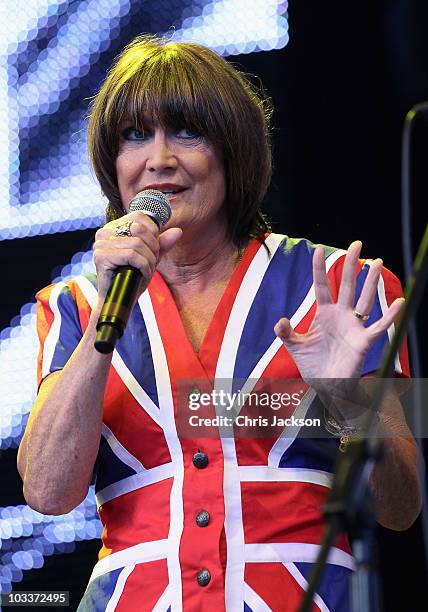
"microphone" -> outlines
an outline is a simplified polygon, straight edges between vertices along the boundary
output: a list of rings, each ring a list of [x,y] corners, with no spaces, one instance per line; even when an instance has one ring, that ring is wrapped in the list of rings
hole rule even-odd
[[[122,336],[133,307],[141,278],[141,274],[139,270],[131,266],[120,266],[114,275],[96,326],[97,332],[94,344],[96,350],[101,353],[108,354],[114,350],[117,340]],[[130,203],[129,212],[139,210],[149,216],[159,229],[167,223],[171,216],[171,207],[163,192],[153,189],[148,189],[137,193]]]

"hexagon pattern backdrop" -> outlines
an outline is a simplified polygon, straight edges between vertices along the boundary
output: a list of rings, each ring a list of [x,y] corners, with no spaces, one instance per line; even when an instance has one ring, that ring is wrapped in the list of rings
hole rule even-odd
[[[105,203],[87,162],[85,127],[88,98],[95,93],[113,59],[124,45],[143,32],[166,34],[176,40],[185,40],[203,43],[224,56],[281,48],[288,43],[287,2],[279,0],[16,0],[12,3],[0,3],[0,21],[3,25],[0,43],[0,115],[3,121],[0,136],[0,235],[2,240],[95,227],[101,223]],[[43,567],[45,556],[74,550],[74,542],[101,537],[101,525],[97,516],[93,487],[85,500],[77,509],[64,516],[45,516],[23,505],[0,508],[0,592],[8,592],[21,581],[26,570]],[[36,359],[38,344],[35,328],[35,304],[29,303],[24,305],[8,327],[0,332],[0,384],[2,391],[0,414],[0,450],[19,446],[36,390]],[[76,254],[55,280],[63,280],[92,270],[91,252]]]

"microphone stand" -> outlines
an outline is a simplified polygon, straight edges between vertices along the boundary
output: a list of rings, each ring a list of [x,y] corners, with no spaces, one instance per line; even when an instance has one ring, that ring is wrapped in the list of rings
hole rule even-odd
[[[372,571],[375,521],[371,496],[368,486],[369,477],[382,452],[382,443],[371,435],[377,422],[376,415],[384,395],[388,382],[393,373],[395,356],[401,345],[409,322],[416,310],[422,297],[428,274],[428,224],[414,262],[413,273],[406,288],[406,301],[395,327],[395,333],[391,342],[388,346],[378,373],[367,416],[362,428],[366,435],[362,434],[352,439],[337,461],[333,484],[323,509],[326,525],[321,544],[320,551],[300,607],[298,612],[310,612],[314,595],[320,582],[329,551],[337,535],[344,530],[355,535],[354,546],[357,568],[352,585],[352,602],[354,611],[374,612],[378,609],[377,586],[373,586],[375,577]]]

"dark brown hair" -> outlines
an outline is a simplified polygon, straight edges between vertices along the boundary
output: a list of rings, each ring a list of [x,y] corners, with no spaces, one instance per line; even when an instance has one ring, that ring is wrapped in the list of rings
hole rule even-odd
[[[142,129],[143,113],[148,113],[165,127],[187,128],[197,132],[215,147],[221,156],[224,165],[226,185],[226,211],[229,237],[237,247],[244,246],[251,235],[262,239],[269,226],[259,207],[264,197],[271,178],[271,152],[269,130],[271,107],[268,100],[259,94],[246,77],[228,62],[210,50],[198,44],[169,42],[164,39],[144,35],[138,37],[124,49],[111,68],[101,89],[92,101],[88,126],[88,144],[90,159],[102,189],[109,201],[107,212],[107,220],[120,217],[124,212],[118,189],[115,162],[118,152],[121,123],[130,119],[137,129]]]

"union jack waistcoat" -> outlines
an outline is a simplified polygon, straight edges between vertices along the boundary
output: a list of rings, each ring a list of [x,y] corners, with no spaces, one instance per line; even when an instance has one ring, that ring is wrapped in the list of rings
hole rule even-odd
[[[103,526],[102,547],[79,611],[176,611],[181,610],[218,612],[295,611],[302,597],[312,565],[317,556],[322,529],[321,506],[331,484],[337,441],[331,437],[309,439],[298,426],[287,427],[274,436],[202,435],[196,426],[193,435],[181,435],[178,411],[180,393],[222,388],[231,393],[244,386],[250,392],[261,382],[300,378],[299,370],[273,331],[275,323],[285,315],[298,332],[306,332],[316,309],[312,277],[313,245],[308,241],[270,233],[264,244],[253,240],[238,265],[217,308],[197,355],[189,342],[172,295],[158,272],[134,308],[126,330],[115,349],[105,395],[101,443],[95,468],[97,505]],[[41,346],[38,370],[39,380],[64,366],[84,334],[97,294],[95,277],[79,276],[69,282],[49,286],[38,293],[38,330]],[[348,580],[354,566],[351,551],[345,536],[334,543],[321,586],[314,599],[314,610],[335,612],[348,610]],[[368,323],[373,323],[402,291],[397,277],[383,268],[374,305]],[[338,291],[345,251],[325,247],[326,265],[334,299]],[[368,351],[362,374],[376,371],[393,326]],[[408,376],[408,357],[404,345],[396,359],[396,372]],[[311,415],[310,390],[294,411],[300,417]],[[360,292],[371,262],[360,260],[356,296]],[[215,406],[207,405],[203,413],[215,416]]]

